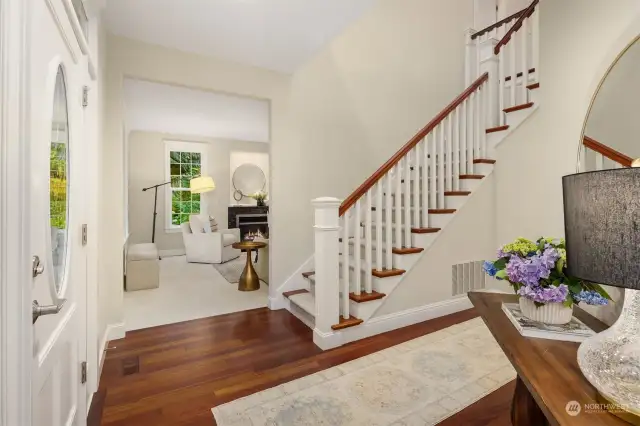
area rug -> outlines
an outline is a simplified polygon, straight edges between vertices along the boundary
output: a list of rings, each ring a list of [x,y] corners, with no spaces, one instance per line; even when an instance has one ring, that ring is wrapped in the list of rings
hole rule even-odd
[[[246,253],[242,252],[239,258],[223,263],[219,264],[213,264],[213,267],[230,283],[238,283],[241,275],[246,263]]]
[[[501,387],[516,377],[515,371],[481,319],[477,318],[296,380],[231,402],[211,409],[218,426],[306,426],[327,425],[344,426],[415,426],[434,425]]]

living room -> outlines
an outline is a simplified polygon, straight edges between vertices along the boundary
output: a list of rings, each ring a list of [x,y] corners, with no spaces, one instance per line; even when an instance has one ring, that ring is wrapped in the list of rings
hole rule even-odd
[[[268,303],[268,269],[269,103],[265,101],[125,77],[124,81],[126,176],[126,221],[124,317],[127,331],[262,307]],[[254,280],[240,279],[247,265],[247,254],[233,245],[252,241],[266,246],[252,251],[250,266]]]

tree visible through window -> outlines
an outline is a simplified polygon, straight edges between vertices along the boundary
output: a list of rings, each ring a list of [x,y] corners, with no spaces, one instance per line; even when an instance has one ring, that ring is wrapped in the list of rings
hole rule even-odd
[[[177,226],[188,221],[191,214],[200,214],[200,194],[192,194],[190,191],[190,180],[194,177],[201,175],[201,154],[198,152],[170,151],[170,169],[171,191],[171,225]]]

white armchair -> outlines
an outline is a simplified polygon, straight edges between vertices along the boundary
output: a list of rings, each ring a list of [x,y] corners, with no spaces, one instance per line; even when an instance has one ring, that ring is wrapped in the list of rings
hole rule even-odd
[[[195,219],[192,217],[191,223],[183,223],[181,226],[186,254],[186,260],[190,263],[199,263],[220,264],[239,257],[242,251],[233,248],[232,244],[240,241],[240,229],[235,229],[221,230],[216,232],[206,231],[209,224],[208,219],[201,218]],[[194,226],[199,220],[203,226]]]

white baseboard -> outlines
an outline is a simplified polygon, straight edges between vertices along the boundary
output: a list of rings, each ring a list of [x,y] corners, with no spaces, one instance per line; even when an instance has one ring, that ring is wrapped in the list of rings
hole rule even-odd
[[[304,272],[312,271],[315,265],[314,256],[312,255],[281,285],[272,291],[270,286],[269,302],[268,307],[273,310],[285,309],[289,306],[283,295],[281,294],[287,291],[291,291],[308,287],[302,274]]]
[[[125,326],[125,322],[111,324],[107,325],[107,326],[100,342],[99,353],[99,360],[98,383],[101,375],[109,341],[124,338],[126,333]]]
[[[179,249],[159,250],[158,253],[161,258],[168,257],[181,256],[186,254],[186,252],[184,248]]]
[[[354,341],[422,322],[472,308],[473,307],[466,294],[458,297],[411,309],[373,318],[358,326],[336,332],[324,334],[314,332],[314,343],[324,350],[331,349]]]

